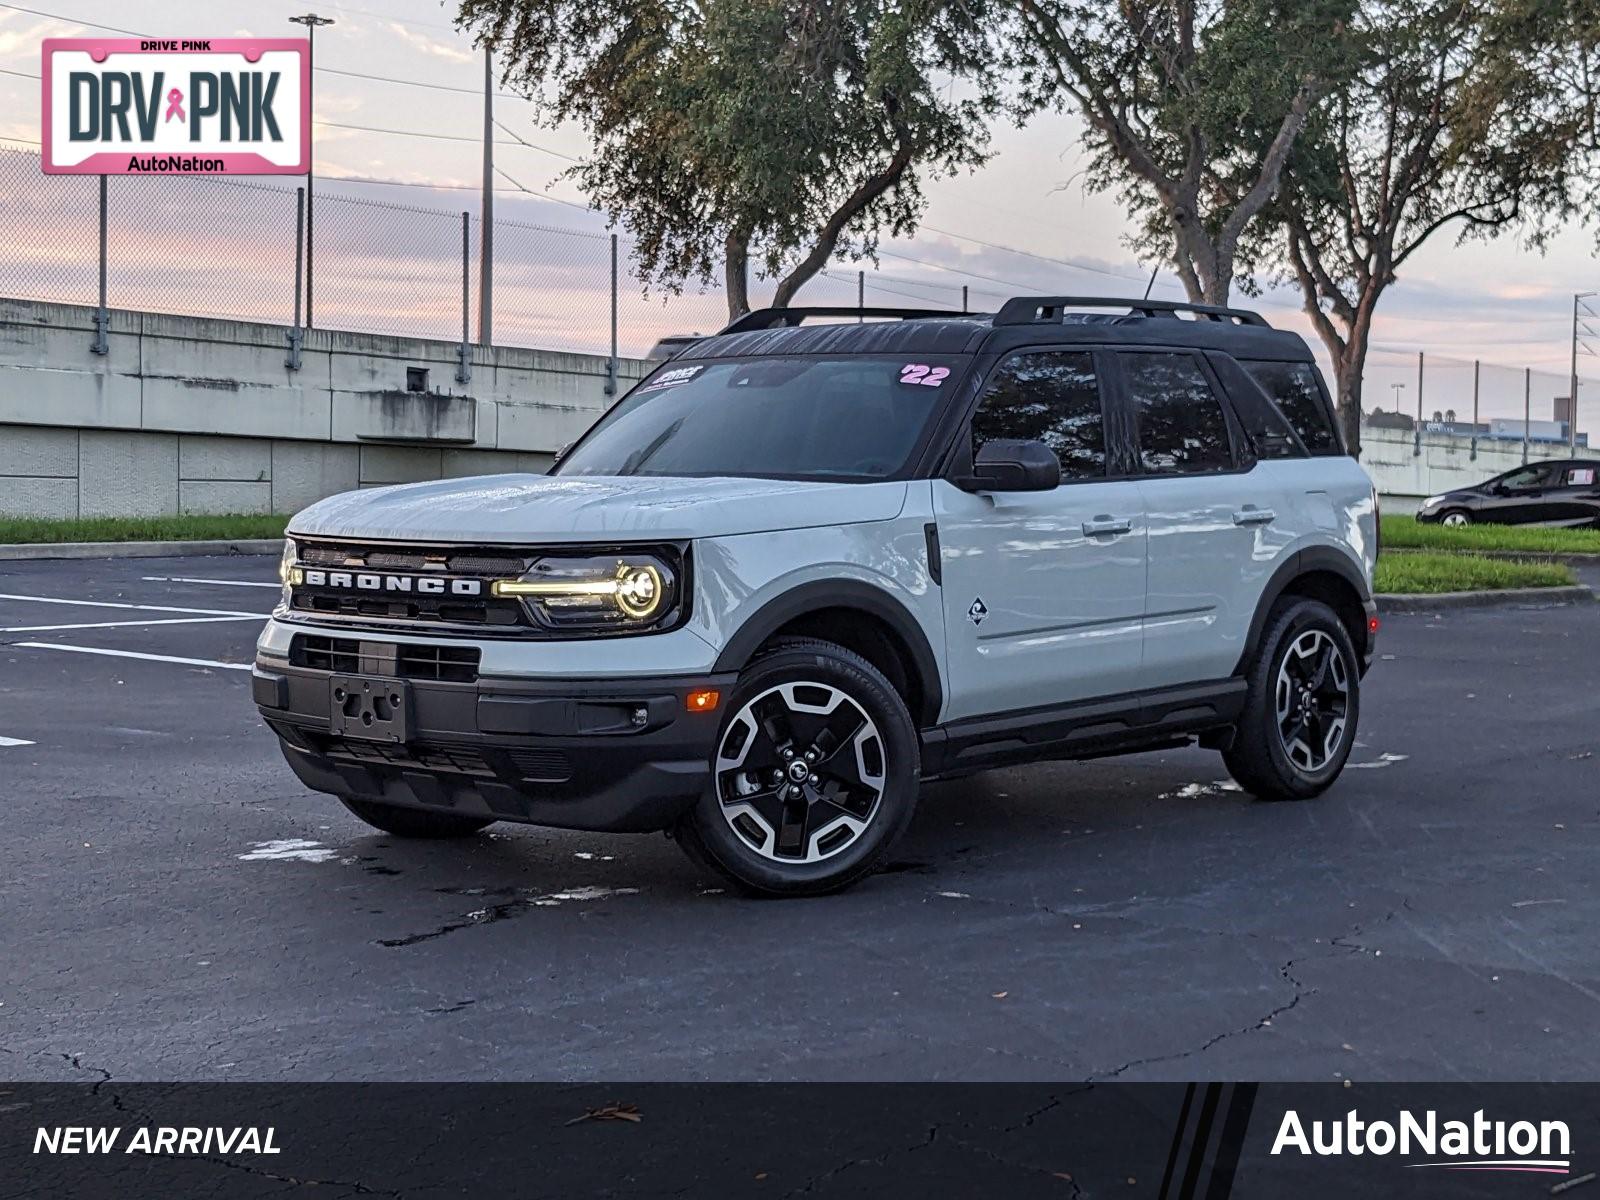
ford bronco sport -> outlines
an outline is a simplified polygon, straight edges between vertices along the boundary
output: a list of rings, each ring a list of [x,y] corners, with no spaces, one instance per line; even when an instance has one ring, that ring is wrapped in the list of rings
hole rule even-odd
[[[669,831],[691,856],[750,892],[794,895],[836,890],[871,872],[910,823],[922,780],[1030,760],[1083,758],[1194,743],[1219,750],[1234,779],[1263,800],[1309,799],[1336,780],[1356,738],[1361,678],[1373,658],[1376,495],[1363,469],[1343,451],[1326,391],[1303,340],[1244,310],[1148,301],[1027,296],[988,316],[865,308],[757,310],[663,362],[570,447],[548,477],[513,475],[401,485],[328,498],[294,517],[283,557],[284,596],[259,641],[253,696],[297,776],[378,828],[400,836],[455,837],[503,820],[591,830]]]

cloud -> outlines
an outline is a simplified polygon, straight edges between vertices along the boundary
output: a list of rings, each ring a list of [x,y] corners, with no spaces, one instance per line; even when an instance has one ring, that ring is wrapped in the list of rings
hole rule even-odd
[[[428,55],[452,62],[464,63],[473,61],[475,56],[469,51],[429,37],[397,22],[387,22],[387,28],[412,48]]]

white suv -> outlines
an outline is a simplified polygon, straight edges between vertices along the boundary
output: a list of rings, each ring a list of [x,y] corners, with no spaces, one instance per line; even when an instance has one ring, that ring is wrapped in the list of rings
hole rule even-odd
[[[499,819],[590,830],[669,830],[692,856],[752,892],[807,895],[843,887],[873,870],[911,821],[921,780],[1030,760],[1084,758],[1192,743],[1219,749],[1233,777],[1262,799],[1311,798],[1337,778],[1356,736],[1360,680],[1373,655],[1377,502],[1369,477],[1342,449],[1327,394],[1304,341],[1245,311],[1142,301],[1028,297],[983,316],[888,310],[759,310],[666,361],[599,420],[545,477],[515,475],[411,484],[333,496],[296,516],[284,554],[284,597],[259,642],[253,695],[298,776],[383,831],[426,838],[468,835]]]

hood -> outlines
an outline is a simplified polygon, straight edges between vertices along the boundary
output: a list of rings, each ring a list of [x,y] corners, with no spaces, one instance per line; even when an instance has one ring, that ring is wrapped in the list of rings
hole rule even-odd
[[[904,481],[856,484],[725,478],[538,476],[527,473],[412,483],[345,493],[315,503],[289,522],[290,534],[381,540],[429,542],[534,543],[605,540],[679,540],[892,519],[902,510],[907,488]]]

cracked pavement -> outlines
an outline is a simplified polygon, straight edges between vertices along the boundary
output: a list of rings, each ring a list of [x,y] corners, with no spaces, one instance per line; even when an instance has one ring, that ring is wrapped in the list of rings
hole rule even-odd
[[[11,1079],[122,1083],[134,1080],[1016,1080],[1065,1082],[1235,1078],[1268,1080],[1585,1079],[1600,1074],[1600,962],[1592,872],[1600,842],[1594,609],[1558,606],[1388,617],[1366,691],[1357,764],[1326,797],[1303,805],[1263,805],[1223,788],[1220,758],[1200,749],[994,772],[925,788],[919,815],[889,869],[844,895],[806,902],[751,902],[720,890],[661,836],[608,836],[503,826],[467,844],[408,844],[373,832],[293,779],[249,702],[247,671],[17,647],[21,639],[226,662],[247,662],[256,628],[250,621],[0,634],[0,736],[37,744],[0,747],[6,836],[0,843],[0,1069]],[[270,581],[269,559],[0,564],[4,593],[191,608],[266,611],[271,590],[147,580],[144,575]],[[129,619],[133,613],[0,600],[0,628]]]

